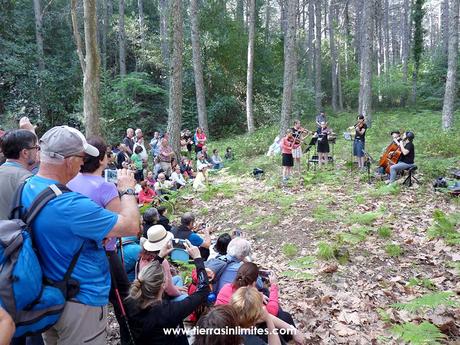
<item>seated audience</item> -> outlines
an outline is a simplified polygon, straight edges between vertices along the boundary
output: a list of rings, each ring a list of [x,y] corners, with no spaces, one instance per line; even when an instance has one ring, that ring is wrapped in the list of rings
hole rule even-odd
[[[212,164],[205,160],[203,155],[201,151],[197,155],[198,158],[197,163],[197,171],[198,171],[194,180],[193,186],[194,190],[198,191],[202,191],[206,189],[206,185],[208,182],[208,169],[212,167]]]
[[[147,178],[146,179],[150,186],[150,187],[154,187],[152,186],[154,185],[156,181],[155,181],[153,172],[152,171],[148,171],[147,176]]]
[[[188,239],[193,246],[199,247],[202,256],[206,261],[208,258],[210,253],[209,248],[211,243],[211,239],[209,233],[209,228],[206,226],[202,229],[204,233],[204,239],[199,235],[195,231],[195,217],[192,213],[188,212],[183,214],[181,218],[181,224],[179,227],[172,230],[175,238],[184,239]]]
[[[197,327],[204,329],[224,329],[227,327],[230,329],[236,329],[238,325],[238,316],[234,308],[229,305],[222,305],[211,309],[207,314],[203,316],[198,320]],[[243,337],[238,334],[196,334],[193,345],[238,345],[243,344]]]
[[[203,156],[206,161],[210,162],[211,160],[208,154],[208,150],[207,152],[208,149],[206,145],[205,144],[202,148],[202,151],[201,152]]]
[[[157,195],[162,195],[169,194],[173,186],[171,182],[172,181],[166,180],[166,177],[164,173],[160,173],[158,176],[156,183],[154,184],[154,188]]]
[[[227,254],[227,248],[232,238],[231,237],[228,233],[224,233],[220,235],[219,236],[213,248],[213,252],[211,253],[209,258],[213,258],[217,257],[224,256]]]
[[[138,195],[138,199],[140,204],[148,204],[152,202],[153,201],[156,194],[155,191],[150,188],[147,181],[145,180],[140,183],[140,185],[142,189],[139,193]]]
[[[215,149],[213,150],[213,154],[211,158],[213,165],[213,169],[218,170],[222,169],[224,167],[223,162],[221,158],[218,153],[218,151],[219,150]]]
[[[160,206],[157,208],[159,215],[158,225],[159,224],[164,226],[164,227],[167,231],[171,231],[171,227],[169,219],[167,218],[167,214],[168,212],[165,206]]]
[[[227,283],[221,288],[217,296],[216,305],[225,304],[229,303],[233,294],[241,287],[248,286],[256,287],[256,282],[259,276],[259,269],[257,265],[251,262],[244,262],[237,271],[237,274],[233,283]],[[265,307],[270,314],[277,316],[279,311],[278,290],[277,281],[275,275],[270,275],[270,282],[269,299]]]
[[[123,237],[121,240],[122,246],[118,245],[119,250],[118,253],[122,262],[123,262],[124,266],[129,282],[133,282],[135,278],[135,274],[136,264],[139,258],[140,253],[142,248],[140,244],[139,245],[139,240],[137,236],[132,236],[128,237]]]
[[[186,184],[186,182],[183,175],[182,175],[180,167],[177,164],[171,175],[171,181],[175,183],[177,189],[179,189],[185,186]]]
[[[161,167],[160,161],[158,156],[154,158],[153,179],[157,179],[159,174],[163,172],[164,172],[162,168]]]
[[[193,162],[185,157],[182,157],[181,161],[180,166],[181,171],[184,176],[185,179],[193,179],[196,175],[196,173],[193,168]]]
[[[138,183],[144,179],[143,172],[143,162],[141,154],[143,150],[142,146],[137,145],[134,149],[134,153],[131,156],[131,160],[133,164],[135,169],[135,173],[134,176],[136,180]]]
[[[225,160],[230,161],[232,161],[234,159],[234,155],[233,154],[232,149],[231,147],[227,147],[226,152],[224,156]]]
[[[289,334],[296,344],[305,344],[305,336],[293,326],[268,313],[268,311],[263,306],[263,299],[261,294],[253,286],[241,287],[233,294],[230,305],[236,310],[238,317],[238,323],[241,328],[250,328],[254,326],[264,328],[268,328],[269,332],[268,339],[266,334],[262,335],[255,335],[245,336],[245,340],[244,344],[265,344],[260,342],[259,340],[254,337],[258,337],[267,343],[271,344],[271,341],[277,341],[276,344],[281,344],[281,336],[278,336],[276,332],[274,335],[273,329],[275,328],[279,330],[289,330],[293,333]]]
[[[140,272],[143,268],[156,259],[162,247],[168,248],[172,248],[170,242],[173,237],[173,234],[165,229],[162,225],[157,224],[151,227],[147,232],[147,239],[143,241],[142,249],[139,256],[138,267],[136,271]],[[175,300],[183,300],[181,291],[178,288],[178,286],[183,286],[182,280],[180,276],[176,276],[174,282],[171,273],[171,267],[166,257],[165,257],[161,264],[163,268],[165,280],[165,285],[164,290],[167,295]]]
[[[161,265],[164,259],[169,253],[171,248],[165,250],[163,246],[155,260],[142,269],[131,287],[130,294],[126,301],[128,321],[136,344],[188,344],[183,324],[183,319],[189,315],[199,306],[206,301],[210,290],[207,276],[205,272],[203,260],[197,247],[190,247],[186,246],[188,253],[194,260],[195,265],[198,272],[199,282],[197,291],[193,294],[180,301],[170,301],[162,298],[164,290],[165,282],[164,272]],[[178,328],[184,330],[184,334],[176,335],[165,334],[165,329],[176,329]]]
[[[147,232],[149,228],[158,223],[160,219],[160,215],[157,209],[153,207],[148,209],[144,212],[144,213],[142,217],[143,221],[143,235],[141,235],[145,238],[147,238]],[[165,227],[166,231],[167,230],[169,228]]]

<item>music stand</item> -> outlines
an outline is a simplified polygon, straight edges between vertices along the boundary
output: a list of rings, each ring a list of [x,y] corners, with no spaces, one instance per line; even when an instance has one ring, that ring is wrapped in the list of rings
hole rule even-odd
[[[370,167],[374,160],[371,155],[367,152],[363,150],[364,156],[366,160],[365,161],[365,165],[367,169],[368,179],[368,184],[371,184],[371,180]]]
[[[308,153],[307,164],[307,170],[311,169],[310,168],[310,163],[314,163],[314,164],[318,163],[317,146],[316,148],[317,140],[319,138],[313,137],[312,137],[306,149],[305,148],[305,153]],[[310,160],[310,151],[312,147],[315,147],[315,152]],[[316,159],[314,158],[316,155]],[[316,167],[315,165],[315,169],[316,171]]]

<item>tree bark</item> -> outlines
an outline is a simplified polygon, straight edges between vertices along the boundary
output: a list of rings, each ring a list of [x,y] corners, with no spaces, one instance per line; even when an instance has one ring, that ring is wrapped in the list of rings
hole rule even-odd
[[[33,0],[35,20],[35,31],[37,50],[37,54],[39,71],[42,72],[45,70],[44,54],[43,41],[43,25],[42,10],[40,0]]]
[[[372,122],[371,104],[372,102],[372,56],[373,26],[374,0],[366,0],[364,3],[362,18],[363,25],[362,29],[361,46],[360,80],[359,107],[359,113],[365,116],[366,120],[370,126]]]
[[[86,65],[82,46],[82,42],[78,27],[77,6],[77,1],[79,0],[71,0],[71,15],[72,23],[73,35],[74,37],[77,50],[77,54],[79,58],[80,65],[82,70],[83,75],[84,74],[86,69]]]
[[[448,56],[448,66],[447,75],[444,98],[442,116],[442,129],[447,130],[453,128],[454,110],[454,106],[456,98],[457,82],[458,47],[459,8],[460,0],[452,0],[451,12],[449,20],[450,26]]]
[[[296,69],[295,43],[296,29],[296,5],[295,1],[288,1],[286,5],[287,7],[287,23],[286,34],[284,44],[284,67],[283,90],[283,97],[281,117],[280,128],[280,133],[283,137],[286,131],[289,126],[290,122],[292,106],[292,99],[293,87]]]
[[[265,44],[269,44],[270,40],[270,0],[266,0],[265,5],[265,23],[264,40]]]
[[[236,9],[236,21],[242,26],[240,27],[244,27],[244,0],[237,0]]]
[[[100,56],[98,51],[97,34],[96,0],[84,0],[84,22],[86,59],[86,69],[85,69],[83,85],[84,89],[84,107],[85,129],[85,133],[87,137],[96,136],[100,136],[99,105],[100,68]]]
[[[316,29],[315,54],[315,102],[316,110],[320,112],[322,105],[322,98],[321,75],[321,14],[322,16],[321,7],[321,0],[316,0],[315,7],[316,21],[315,19]]]
[[[338,111],[338,99],[337,70],[338,72],[337,63],[338,65],[337,53],[335,43],[335,37],[334,33],[335,29],[335,16],[336,4],[333,2],[336,0],[331,0],[331,3],[329,7],[329,36],[330,44],[331,66],[331,70],[332,92],[332,98],[331,100],[333,111],[336,112]]]
[[[384,13],[383,24],[384,46],[384,70],[385,76],[387,83],[389,80],[389,60],[390,54],[389,56],[390,44],[389,23],[389,0],[384,0],[384,7],[383,9]]]
[[[442,0],[441,5],[441,50],[443,57],[447,57],[448,52],[449,40],[450,35],[449,30],[450,25],[449,20],[449,0]]]
[[[344,14],[344,20],[343,24],[344,28],[344,52],[345,74],[345,78],[348,79],[349,73],[349,55],[351,39],[350,25],[349,14],[349,1],[347,0],[345,5]]]
[[[247,62],[247,82],[246,103],[246,107],[247,127],[248,133],[253,133],[255,129],[254,123],[253,108],[253,76],[254,54],[255,25],[255,0],[248,0],[249,4],[249,16],[248,25],[249,35],[248,39]]]
[[[402,70],[403,74],[402,79],[404,84],[406,84],[408,79],[408,65],[410,50],[410,37],[411,27],[409,19],[410,19],[410,0],[404,0],[403,17],[402,36],[403,34],[402,41],[402,52],[401,56],[402,62]],[[406,102],[407,95],[403,95],[401,98],[401,104],[404,106]]]
[[[306,66],[307,78],[307,85],[313,88],[314,82],[313,72],[314,70],[313,68],[315,60],[314,40],[315,34],[314,29],[315,31],[315,25],[314,20],[315,22],[314,1],[316,0],[309,0],[308,9],[308,27],[307,50],[307,62]]]
[[[194,76],[195,80],[196,96],[198,116],[198,120],[199,126],[203,128],[206,134],[209,135],[206,109],[205,94],[201,54],[200,45],[200,38],[198,16],[198,5],[197,0],[190,0],[191,35],[193,59]]]
[[[160,27],[160,41],[161,51],[163,62],[165,68],[168,72],[169,75],[169,70],[170,66],[169,62],[170,58],[169,50],[168,29],[168,19],[169,15],[168,0],[159,0]],[[169,84],[169,82],[166,83]]]
[[[126,74],[126,45],[125,22],[125,0],[119,0],[119,28],[118,26],[119,32],[119,62],[120,76],[125,76]]]
[[[173,46],[171,66],[169,107],[168,118],[168,132],[170,136],[170,143],[177,157],[180,158],[180,134],[182,119],[182,84],[183,62],[183,24],[182,17],[181,0],[171,0],[172,28],[173,32],[172,34]]]
[[[289,5],[290,0],[287,0],[288,4],[286,4],[286,0],[278,0],[280,7],[280,23],[281,31],[284,37],[285,37],[287,33],[288,20],[287,8]]]
[[[104,72],[107,68],[107,38],[109,30],[109,20],[108,5],[108,1],[110,0],[102,0],[102,12],[103,10],[102,23],[102,54],[101,53],[102,59],[102,63]]]
[[[140,43],[143,50],[145,47],[145,32],[146,34],[145,20],[143,4],[143,0],[138,0],[138,10],[139,20],[140,36],[141,40]]]

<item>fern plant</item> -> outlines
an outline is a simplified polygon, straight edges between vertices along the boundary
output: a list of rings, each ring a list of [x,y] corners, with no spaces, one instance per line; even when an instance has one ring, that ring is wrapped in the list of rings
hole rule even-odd
[[[443,340],[446,337],[436,326],[429,322],[424,321],[420,324],[416,324],[409,322],[399,325],[397,325],[391,328],[391,332],[397,337],[403,340],[404,342],[415,345],[430,345],[441,344],[439,340]]]
[[[425,295],[414,299],[406,303],[398,303],[392,304],[393,307],[400,310],[406,310],[410,312],[415,312],[419,310],[428,309],[434,309],[439,306],[442,305],[450,307],[455,307],[460,305],[458,301],[451,299],[455,294],[450,291],[444,291]]]
[[[460,233],[455,228],[459,220],[460,216],[457,214],[447,216],[444,212],[438,209],[433,212],[434,223],[428,230],[428,235],[430,239],[435,238],[442,238],[449,244],[460,244]]]

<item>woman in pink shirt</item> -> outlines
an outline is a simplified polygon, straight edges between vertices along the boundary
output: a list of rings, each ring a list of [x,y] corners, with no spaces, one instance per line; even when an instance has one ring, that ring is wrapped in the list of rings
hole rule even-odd
[[[297,149],[300,145],[300,143],[296,143],[292,133],[291,129],[286,130],[286,136],[281,140],[280,145],[282,156],[282,162],[283,172],[282,170],[283,178],[283,182],[285,182],[289,179],[294,163],[294,161],[292,153],[293,149]]]
[[[194,136],[195,150],[196,153],[202,151],[202,147],[206,144],[207,139],[206,135],[201,127],[198,127]]]
[[[257,265],[251,262],[243,263],[238,270],[236,277],[233,283],[228,283],[223,286],[219,292],[216,301],[215,305],[225,304],[229,303],[234,293],[241,287],[256,286],[256,282],[259,275],[259,269]],[[271,315],[277,316],[279,311],[278,292],[278,287],[276,278],[273,273],[269,277],[270,281],[269,298],[263,295],[266,309]]]

